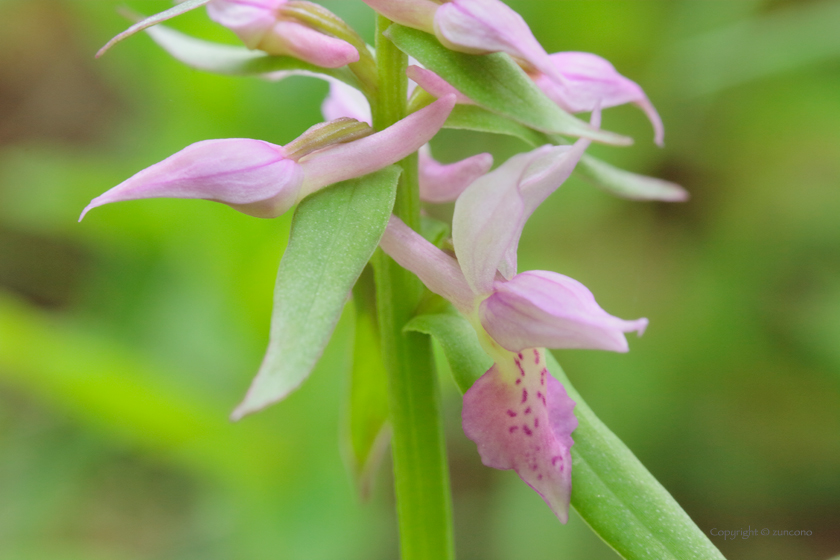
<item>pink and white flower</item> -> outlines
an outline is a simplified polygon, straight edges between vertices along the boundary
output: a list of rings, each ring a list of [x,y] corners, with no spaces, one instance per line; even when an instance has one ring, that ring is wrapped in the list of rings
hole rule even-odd
[[[609,314],[598,305],[588,288],[565,275],[544,271],[516,272],[516,250],[524,223],[537,206],[567,178],[589,142],[581,140],[573,146],[546,146],[514,157],[494,171],[474,181],[457,200],[453,220],[453,237],[456,259],[437,248],[393,216],[380,243],[383,250],[404,267],[415,273],[430,290],[448,299],[471,321],[485,350],[495,363],[465,394],[462,418],[465,433],[476,443],[484,465],[513,470],[543,497],[562,523],[567,520],[571,486],[571,435],[577,425],[573,402],[545,367],[544,347],[601,349],[622,352],[629,350],[623,333],[644,331],[648,320],[625,321]]]
[[[284,147],[259,140],[247,139],[204,140],[191,145],[162,161],[140,172],[91,201],[81,214],[80,221],[90,209],[112,202],[159,197],[205,199],[224,203],[243,213],[264,218],[279,216],[304,197],[331,184],[370,173],[394,163],[416,151],[436,133],[445,121],[455,103],[455,96],[447,96],[380,132],[344,143],[333,143],[312,151],[299,150],[300,142],[295,141]]]

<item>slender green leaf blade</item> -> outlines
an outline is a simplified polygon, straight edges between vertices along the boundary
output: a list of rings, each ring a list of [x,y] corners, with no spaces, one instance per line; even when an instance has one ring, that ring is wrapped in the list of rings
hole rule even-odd
[[[160,46],[176,59],[190,67],[200,70],[218,74],[240,76],[256,76],[272,80],[278,80],[294,75],[303,75],[323,79],[335,78],[355,87],[359,87],[358,81],[352,73],[344,67],[337,69],[323,68],[292,57],[284,56],[273,56],[260,51],[252,51],[244,47],[220,44],[195,38],[164,26],[146,28],[146,32]]]
[[[456,105],[444,124],[444,128],[467,130],[497,134],[501,134],[518,138],[533,147],[554,143],[546,135],[503,116],[493,113],[477,106],[467,105]]]
[[[574,388],[553,356],[546,353],[549,370],[565,387],[570,397],[576,402],[575,413],[579,423],[573,435],[575,443],[572,449],[573,467],[571,504],[581,516],[603,540],[627,560],[723,560],[723,556],[670,495],[633,454],[597,417]],[[482,350],[474,332],[466,319],[453,311],[416,316],[406,328],[432,333],[440,341],[449,360],[459,388],[465,392],[484,372],[489,359]]]
[[[96,57],[98,58],[117,43],[134,34],[172,18],[197,8],[208,3],[211,0],[186,0],[169,9],[139,21],[123,32],[113,38],[97,52]]]
[[[452,51],[442,46],[433,35],[393,23],[385,34],[401,50],[420,61],[425,67],[435,72],[454,87],[482,107],[538,130],[553,133],[590,138],[607,144],[626,145],[632,143],[631,139],[614,133],[597,129],[565,112],[547,97],[542,92],[519,66],[507,54],[473,55]]]
[[[355,335],[352,366],[345,403],[343,418],[342,439],[345,460],[362,499],[368,499],[376,472],[390,440],[391,431],[388,418],[387,372],[382,358],[380,336],[377,324],[376,298],[372,269],[368,266],[352,291],[355,311]]]
[[[460,390],[465,393],[478,378],[493,366],[493,361],[482,349],[474,329],[452,306],[447,304],[445,308],[437,312],[419,315],[414,318],[405,326],[404,330],[415,331],[431,335],[440,343],[449,362],[453,377]]]
[[[623,170],[594,157],[584,154],[581,158],[576,168],[576,172],[598,187],[610,193],[620,197],[636,200],[659,200],[669,202],[682,202],[688,200],[689,194],[684,188],[675,183],[661,179],[642,175]]]
[[[620,197],[635,200],[658,200],[672,202],[688,201],[689,195],[685,189],[676,183],[623,170],[590,155],[584,154],[575,169],[575,173],[605,191]],[[515,137],[534,147],[552,143],[560,143],[561,138],[556,136],[552,137],[476,106],[457,105],[444,125],[445,128],[470,130],[505,135]]]
[[[349,293],[377,246],[386,226],[394,204],[399,168],[391,166],[372,174],[343,182],[309,196],[298,206],[293,219],[289,243],[278,270],[269,345],[262,364],[244,400],[231,415],[234,420],[282,399],[302,383],[318,361],[337,323]]]

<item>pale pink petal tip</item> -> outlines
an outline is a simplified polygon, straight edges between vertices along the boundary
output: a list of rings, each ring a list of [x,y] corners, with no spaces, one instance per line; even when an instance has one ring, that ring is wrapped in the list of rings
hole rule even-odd
[[[284,212],[295,203],[304,176],[298,164],[284,157],[282,147],[258,140],[243,139],[202,140],[187,147],[166,159],[140,172],[96,198],[85,208],[80,219],[91,209],[111,202],[152,198],[178,198],[205,199],[225,203],[244,213],[259,217],[276,217]]]
[[[592,111],[598,104],[602,108],[612,107],[632,102],[641,108],[650,121],[654,129],[656,145],[662,146],[664,139],[664,128],[660,117],[641,87],[635,82],[618,73],[612,64],[604,58],[590,53],[576,52],[561,52],[548,55],[561,80],[544,75],[534,77],[535,83],[556,103],[569,112]]]
[[[458,104],[474,104],[474,102],[452,86],[437,74],[431,71],[415,65],[409,65],[406,71],[408,78],[413,81],[431,95],[438,98],[448,94],[455,94]]]
[[[499,469],[514,469],[525,482],[540,494],[561,522],[567,523],[571,489],[571,471],[572,465],[570,449],[573,444],[571,435],[578,425],[573,412],[575,404],[568,396],[563,387],[546,369],[541,351],[531,348],[497,363],[474,384],[464,395],[462,418],[464,433],[476,443],[483,465]]]
[[[636,331],[640,337],[649,323],[647,319],[623,320],[609,314],[598,305],[592,294],[583,284],[563,275],[547,271],[529,271],[517,275],[508,282],[496,282],[494,293],[480,304],[481,323],[491,337],[508,350],[516,352],[524,348],[534,347],[596,349],[620,352],[627,352],[629,348],[624,333]]]
[[[489,171],[493,163],[493,156],[487,153],[479,154],[451,164],[441,164],[432,157],[429,147],[424,145],[419,154],[419,180],[420,198],[425,201],[433,203],[442,203],[454,201],[472,182]]]

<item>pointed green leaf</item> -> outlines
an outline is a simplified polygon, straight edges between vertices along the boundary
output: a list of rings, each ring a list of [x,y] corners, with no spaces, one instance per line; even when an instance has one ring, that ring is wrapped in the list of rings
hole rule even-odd
[[[543,132],[562,134],[589,138],[606,144],[627,145],[632,143],[632,139],[610,132],[597,129],[565,112],[546,96],[542,92],[519,66],[507,54],[471,55],[452,51],[446,48],[432,35],[393,23],[385,34],[402,51],[415,58],[427,68],[433,71],[481,107]]]
[[[553,143],[546,135],[533,129],[514,121],[476,106],[468,105],[456,105],[444,124],[444,128],[468,130],[498,134],[516,137],[534,147]]]
[[[198,39],[164,26],[156,26],[145,30],[153,40],[176,59],[193,68],[217,74],[241,76],[256,76],[272,80],[278,80],[294,75],[302,75],[325,79],[332,78],[340,80],[356,88],[360,87],[357,78],[345,67],[334,69],[323,68],[292,57],[269,55],[261,51],[251,51],[245,47],[226,45]]]
[[[303,382],[319,359],[335,327],[351,289],[378,245],[392,211],[400,168],[391,166],[370,175],[342,182],[307,197],[298,207],[293,218],[289,242],[279,267],[274,297],[274,308],[268,349],[258,372],[244,400],[231,415],[236,420],[282,399]]]
[[[417,315],[403,329],[409,331],[415,331],[431,335],[441,344],[451,368],[454,380],[462,392],[466,392],[479,377],[492,367],[493,361],[482,349],[474,329],[451,305],[447,305],[434,313]]]
[[[119,34],[113,38],[97,52],[96,57],[98,58],[117,43],[130,36],[138,32],[156,25],[162,22],[197,8],[208,3],[211,0],[186,0],[167,10],[141,20],[131,26],[125,31]]]
[[[379,465],[388,447],[391,432],[388,419],[387,373],[382,359],[380,337],[376,319],[375,290],[372,269],[367,266],[353,290],[353,297],[356,319],[353,361],[343,415],[342,441],[345,460],[362,499],[367,499]]]
[[[658,200],[671,202],[686,201],[689,197],[688,192],[676,183],[623,170],[590,155],[584,153],[575,169],[575,173],[605,191],[623,198],[639,200]],[[445,128],[469,130],[499,134],[515,137],[534,147],[552,143],[567,143],[558,137],[551,137],[528,127],[476,106],[457,105],[444,125]]]
[[[642,175],[623,170],[585,153],[581,158],[575,171],[594,185],[610,193],[623,198],[638,200],[657,200],[669,202],[682,202],[688,200],[689,194],[684,188],[675,183],[661,179]]]
[[[576,403],[575,414],[578,420],[578,427],[573,434],[572,506],[604,541],[626,560],[723,560],[723,556],[660,483],[650,473],[620,439],[601,422],[574,388],[550,352],[546,354],[548,368]],[[418,315],[406,327],[431,333],[441,342],[461,390],[465,391],[486,371],[488,361],[469,322],[455,311]]]

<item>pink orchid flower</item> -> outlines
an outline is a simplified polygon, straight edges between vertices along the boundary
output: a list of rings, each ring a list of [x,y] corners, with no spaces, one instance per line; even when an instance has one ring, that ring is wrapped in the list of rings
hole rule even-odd
[[[395,22],[436,35],[439,41],[449,49],[472,54],[483,54],[497,52],[505,52],[531,71],[536,70],[552,76],[555,72],[546,52],[533,35],[529,27],[522,17],[500,0],[449,0],[442,3],[429,0],[365,0],[372,8]]]
[[[516,274],[516,247],[526,219],[543,199],[565,181],[588,143],[583,139],[573,146],[546,146],[515,157],[470,185],[456,202],[453,231],[456,260],[418,235],[395,217],[391,218],[380,247],[401,265],[415,273],[430,290],[450,300],[472,323],[494,364],[464,395],[462,418],[465,434],[476,443],[484,465],[501,469],[511,469],[540,494],[561,522],[567,522],[571,487],[571,435],[578,423],[573,413],[575,404],[545,366],[544,348],[587,348],[626,352],[628,348],[624,332],[644,332],[648,320],[626,321],[607,314],[596,302],[589,289],[569,277],[546,271],[532,271]]]
[[[259,140],[247,139],[204,140],[191,145],[162,161],[140,172],[91,201],[81,214],[80,221],[90,209],[112,202],[150,198],[196,198],[222,202],[241,212],[257,217],[268,218],[279,216],[304,197],[331,184],[370,173],[394,163],[416,151],[436,133],[445,121],[455,103],[455,96],[447,96],[380,132],[349,141],[340,137],[343,124],[354,130],[367,127],[349,119],[341,122],[317,125],[297,140],[284,147]],[[316,142],[330,126],[340,134],[337,142]],[[316,138],[314,144],[306,138]]]
[[[170,9],[140,21],[112,39],[97,54],[98,58],[116,43],[136,33],[206,4],[210,18],[233,31],[248,48],[261,50],[272,55],[288,55],[322,67],[335,68],[359,61],[359,54],[355,47],[343,40],[327,35],[292,18],[284,18],[280,13],[280,9],[289,0],[187,0]]]
[[[493,162],[492,155],[485,153],[479,154],[451,164],[442,164],[433,158],[428,144],[424,144],[419,150],[419,191],[421,200],[434,203],[442,203],[454,201],[474,180],[488,172]],[[330,91],[321,108],[324,119],[329,120],[347,117],[371,124],[372,120],[370,107],[364,95],[356,89],[337,80],[329,79]]]

